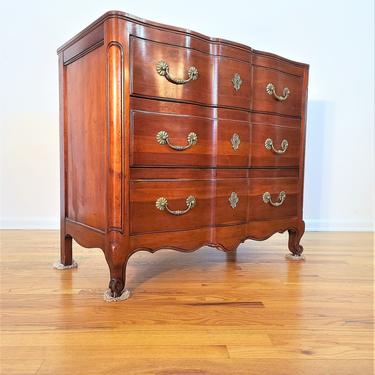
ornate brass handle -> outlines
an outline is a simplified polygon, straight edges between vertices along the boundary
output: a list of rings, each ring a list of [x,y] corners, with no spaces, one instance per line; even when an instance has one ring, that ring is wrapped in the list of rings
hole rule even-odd
[[[281,206],[284,202],[286,198],[286,193],[283,191],[282,190],[279,194],[279,199],[277,202],[273,202],[272,199],[271,195],[269,192],[265,192],[263,195],[263,202],[267,204],[268,203],[275,207]]]
[[[168,63],[162,60],[156,64],[156,69],[157,73],[161,76],[163,76],[169,81],[172,83],[177,84],[184,84],[190,82],[190,81],[198,79],[198,71],[196,67],[192,66],[188,69],[188,79],[180,79],[171,77],[169,73],[169,67]]]
[[[157,142],[161,145],[169,144],[168,145],[169,147],[175,150],[180,151],[186,150],[194,145],[198,142],[198,138],[197,134],[193,132],[189,133],[187,137],[188,145],[183,146],[173,145],[170,143],[168,134],[166,131],[162,130],[157,133],[156,138]]]
[[[282,140],[281,145],[281,149],[275,149],[274,146],[273,141],[271,138],[267,138],[265,142],[265,148],[272,151],[277,154],[282,154],[286,152],[288,147],[288,141],[285,139]]]
[[[196,198],[193,196],[188,196],[186,200],[187,209],[183,210],[171,210],[168,206],[168,200],[164,197],[160,197],[157,199],[155,204],[157,209],[161,210],[162,211],[166,209],[170,214],[178,216],[182,215],[186,213],[193,208],[196,204]]]
[[[283,95],[281,96],[276,93],[276,89],[274,85],[272,83],[268,83],[266,87],[266,91],[269,95],[273,95],[277,100],[281,101],[285,101],[288,97],[290,93],[290,90],[286,86],[283,90]]]

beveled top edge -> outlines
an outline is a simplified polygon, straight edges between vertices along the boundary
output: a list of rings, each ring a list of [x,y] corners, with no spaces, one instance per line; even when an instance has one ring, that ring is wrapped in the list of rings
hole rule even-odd
[[[113,18],[119,18],[140,24],[157,28],[190,35],[208,42],[223,44],[242,49],[251,52],[267,56],[294,64],[303,67],[309,67],[308,64],[295,61],[286,58],[272,53],[256,50],[246,45],[217,37],[210,37],[192,30],[186,29],[180,27],[172,26],[152,21],[120,11],[112,10],[107,12],[90,24],[80,32],[66,42],[57,49],[58,54],[62,52],[87,34],[108,19]]]

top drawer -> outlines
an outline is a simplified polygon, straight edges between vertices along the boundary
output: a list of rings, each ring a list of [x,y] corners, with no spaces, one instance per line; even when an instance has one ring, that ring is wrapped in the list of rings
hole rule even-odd
[[[132,37],[131,42],[131,94],[196,103],[201,103],[209,105],[217,105],[250,109],[251,75],[251,67],[249,63],[221,56],[216,56],[193,49]]]
[[[254,78],[253,101],[253,111],[268,112],[294,116],[301,116],[302,102],[302,90],[303,82],[302,77],[275,69],[259,66],[254,66]]]

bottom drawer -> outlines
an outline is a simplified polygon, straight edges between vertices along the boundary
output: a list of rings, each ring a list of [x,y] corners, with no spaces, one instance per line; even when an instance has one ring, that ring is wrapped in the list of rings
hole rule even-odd
[[[271,177],[269,178],[258,177],[254,178],[250,178],[249,185],[249,221],[253,221],[277,219],[290,217],[294,217],[298,215],[298,201],[299,197],[298,182],[298,178],[290,177]]]
[[[132,234],[155,232],[163,232],[195,229],[209,226],[234,225],[246,222],[247,216],[248,178],[227,178],[225,179],[183,180],[140,180],[131,182],[130,199],[130,230]]]
[[[299,190],[298,169],[250,170],[225,170],[203,169],[194,171],[188,170],[174,170],[162,169],[155,171],[151,170],[140,176],[130,182],[130,233],[134,235],[144,233],[168,232],[190,230],[206,227],[239,225],[248,222],[267,220],[275,220],[298,216]]]

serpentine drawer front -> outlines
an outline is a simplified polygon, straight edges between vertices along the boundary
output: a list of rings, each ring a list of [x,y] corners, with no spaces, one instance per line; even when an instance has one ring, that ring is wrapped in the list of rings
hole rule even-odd
[[[229,166],[247,167],[249,163],[250,146],[249,142],[250,132],[247,121],[211,118],[195,116],[188,116],[179,114],[147,112],[143,111],[131,111],[131,166],[140,166]]]
[[[252,138],[251,161],[251,165],[254,167],[288,167],[298,167],[299,163],[300,145],[300,130],[297,128],[288,127],[258,123],[252,123]]]
[[[271,112],[288,115],[300,116],[301,112],[303,77],[275,69],[255,66],[254,69],[253,106],[254,111],[267,112]]]
[[[248,205],[248,185],[246,180],[235,178],[228,178],[224,179],[182,180],[173,179],[169,180],[140,180],[131,182],[130,201],[130,230],[131,234],[155,232],[165,232],[179,230],[186,230],[217,225],[233,225],[246,222]],[[150,220],[145,220],[146,216]]]
[[[72,265],[72,238],[83,246],[103,249],[110,272],[109,289],[104,298],[124,298],[126,266],[131,255],[140,250],[154,251],[167,248],[191,252],[203,246],[213,246],[225,251],[233,251],[247,239],[263,240],[278,232],[289,231],[289,249],[295,259],[301,259],[302,247],[299,243],[304,232],[303,211],[303,185],[308,66],[237,43],[210,37],[191,31],[147,21],[121,12],[113,11],[105,14],[65,44],[59,50],[61,163],[61,263],[65,266]]]
[[[130,59],[132,79],[132,93],[136,95],[204,103],[204,104],[232,106],[237,107],[250,108],[251,67],[249,63],[227,58],[223,56],[219,57],[205,51],[200,51],[184,46],[179,46],[131,37],[130,42]],[[213,70],[213,66],[218,66],[217,73]]]
[[[278,219],[297,216],[298,198],[298,178],[284,178],[254,178],[250,179],[249,202],[249,221]]]

